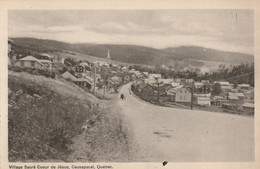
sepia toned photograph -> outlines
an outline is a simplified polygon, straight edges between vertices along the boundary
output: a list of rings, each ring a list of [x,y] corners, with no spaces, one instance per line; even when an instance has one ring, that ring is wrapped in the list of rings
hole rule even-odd
[[[159,162],[165,165],[169,162],[255,162],[255,80],[254,57],[254,10],[250,9],[137,9],[128,9],[114,10],[110,9],[58,10],[48,10],[10,9],[8,13],[8,51],[6,55],[8,63],[8,162],[75,163],[106,162]]]

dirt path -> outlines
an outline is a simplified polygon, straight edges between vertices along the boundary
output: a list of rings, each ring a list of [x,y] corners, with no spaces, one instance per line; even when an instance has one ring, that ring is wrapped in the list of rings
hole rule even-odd
[[[126,100],[119,100],[118,103],[122,110],[122,112],[129,122],[136,141],[139,146],[139,153],[138,161],[148,161],[161,162],[165,160],[170,161],[197,162],[219,162],[250,161],[254,161],[254,119],[252,118],[221,113],[217,113],[195,110],[179,109],[156,106],[143,101],[129,94],[129,90],[130,84],[121,87],[121,92],[126,96]]]

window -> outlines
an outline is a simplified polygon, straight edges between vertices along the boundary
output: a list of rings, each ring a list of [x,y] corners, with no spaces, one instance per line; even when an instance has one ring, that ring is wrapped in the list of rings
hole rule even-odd
[[[182,100],[182,94],[180,97],[180,100]]]
[[[35,67],[35,62],[33,61],[31,61],[31,67]]]
[[[24,66],[24,61],[21,61],[21,66]]]

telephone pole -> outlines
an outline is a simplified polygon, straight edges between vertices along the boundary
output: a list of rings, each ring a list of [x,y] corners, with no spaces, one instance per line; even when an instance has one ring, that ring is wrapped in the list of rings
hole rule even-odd
[[[194,90],[194,81],[193,79],[191,90],[191,109],[193,109],[193,104]]]
[[[96,90],[95,92],[96,86],[96,66],[94,66],[94,88],[93,91],[95,97],[96,95]]]

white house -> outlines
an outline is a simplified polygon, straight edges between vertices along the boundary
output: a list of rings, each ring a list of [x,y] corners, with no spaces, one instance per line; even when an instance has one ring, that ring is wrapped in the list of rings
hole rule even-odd
[[[51,71],[52,67],[52,62],[48,60],[41,60],[36,58],[32,56],[27,56],[19,60],[15,63],[14,62],[14,66],[25,67],[31,68],[44,69],[50,69]]]
[[[161,78],[161,74],[151,74],[153,73],[149,74],[149,76],[147,77],[152,78],[156,78],[160,79]]]
[[[190,103],[191,101],[191,93],[185,86],[181,85],[180,85],[176,87],[169,88],[166,92],[167,95],[171,96],[171,101],[179,102],[184,103]]]
[[[196,102],[198,105],[205,106],[210,106],[211,105],[211,101],[209,97],[196,97]]]

